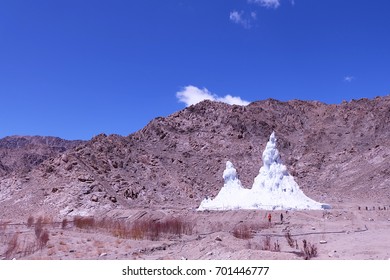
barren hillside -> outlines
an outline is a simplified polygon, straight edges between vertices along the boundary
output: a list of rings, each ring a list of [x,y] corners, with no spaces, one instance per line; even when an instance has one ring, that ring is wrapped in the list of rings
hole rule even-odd
[[[10,136],[0,139],[0,176],[14,172],[17,173],[27,173],[33,168],[40,164],[45,160],[49,158],[54,157],[82,143],[84,141],[69,141],[56,137],[34,136]]]
[[[305,193],[316,200],[332,204],[343,200],[353,203],[364,201],[390,201],[390,96],[380,98],[355,100],[336,105],[296,100],[285,102],[270,99],[256,102],[244,107],[205,101],[163,118],[155,118],[143,129],[126,137],[115,135],[100,135],[73,148],[40,153],[36,161],[24,155],[17,157],[0,149],[0,167],[0,206],[3,217],[13,213],[8,206],[16,207],[26,214],[35,209],[57,212],[61,215],[102,213],[115,208],[147,207],[152,208],[196,208],[206,195],[215,195],[223,184],[222,175],[226,159],[233,162],[244,185],[250,187],[261,165],[261,155],[271,131],[276,131],[282,159]],[[15,166],[26,166],[29,171],[19,175],[11,175]],[[26,155],[30,154],[31,150],[26,150]],[[25,156],[30,159],[24,163]]]

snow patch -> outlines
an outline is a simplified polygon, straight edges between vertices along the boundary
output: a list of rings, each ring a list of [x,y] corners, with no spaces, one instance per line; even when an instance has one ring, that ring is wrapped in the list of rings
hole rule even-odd
[[[330,205],[317,202],[306,196],[295,181],[293,177],[288,172],[286,166],[282,163],[279,152],[276,147],[276,137],[274,131],[270,137],[262,156],[263,165],[255,179],[251,189],[244,188],[237,176],[236,170],[230,160],[226,164],[226,168],[223,174],[224,184],[217,196],[213,199],[207,198],[202,201],[198,209],[199,211],[208,210],[254,209],[275,210],[286,210],[290,209],[303,210],[319,210],[331,208]]]

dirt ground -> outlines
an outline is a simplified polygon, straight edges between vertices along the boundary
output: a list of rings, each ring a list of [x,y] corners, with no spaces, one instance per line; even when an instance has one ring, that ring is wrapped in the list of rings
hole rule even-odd
[[[191,226],[191,232],[183,235],[165,234],[159,235],[157,240],[124,238],[115,237],[110,233],[99,228],[87,229],[79,229],[70,221],[64,226],[59,219],[44,217],[43,231],[48,233],[47,239],[39,243],[35,233],[35,224],[27,226],[27,219],[23,221],[0,220],[0,259],[111,259],[134,259],[179,259],[203,260],[212,259],[222,260],[233,259],[242,260],[257,259],[278,260],[301,259],[305,258],[303,240],[312,248],[316,249],[317,254],[312,255],[311,259],[334,260],[379,260],[390,259],[390,212],[389,205],[379,205],[359,209],[357,205],[339,205],[330,210],[318,211],[272,211],[271,224],[267,218],[268,211],[252,210],[222,211],[214,212],[198,212],[194,210],[166,209],[137,209],[122,211],[111,211],[105,216],[131,224],[140,219],[148,219],[152,221],[158,221],[168,217],[179,217]],[[285,236],[289,231],[294,244],[290,247]],[[279,215],[283,213],[283,222]]]

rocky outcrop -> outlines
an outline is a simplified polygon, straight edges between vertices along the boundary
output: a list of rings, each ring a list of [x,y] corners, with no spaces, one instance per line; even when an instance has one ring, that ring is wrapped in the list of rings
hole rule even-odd
[[[26,173],[46,160],[46,159],[54,157],[82,143],[84,141],[71,141],[62,139],[57,137],[37,136],[9,136],[4,138],[0,139],[0,177],[13,172],[20,173]]]

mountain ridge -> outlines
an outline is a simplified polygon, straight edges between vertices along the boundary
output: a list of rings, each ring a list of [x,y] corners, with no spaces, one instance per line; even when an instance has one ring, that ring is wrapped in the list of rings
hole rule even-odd
[[[282,160],[302,188],[309,196],[322,201],[358,201],[364,196],[370,200],[389,199],[390,168],[387,162],[390,151],[390,96],[371,99],[362,99],[331,106],[322,102],[293,100],[284,102],[272,99],[253,102],[246,106],[231,105],[207,100],[167,116],[151,120],[143,129],[127,136],[101,134],[88,141],[80,143],[54,156],[49,157],[12,181],[7,171],[3,171],[3,178],[0,185],[0,206],[12,205],[14,197],[20,197],[20,205],[30,204],[34,207],[58,211],[62,215],[78,213],[82,214],[103,213],[111,209],[139,207],[158,207],[196,208],[206,195],[215,196],[223,184],[222,175],[226,160],[234,162],[244,186],[250,186],[261,162],[261,155],[271,131],[276,131]],[[22,198],[35,189],[35,197]],[[11,197],[5,190],[13,192]]]

